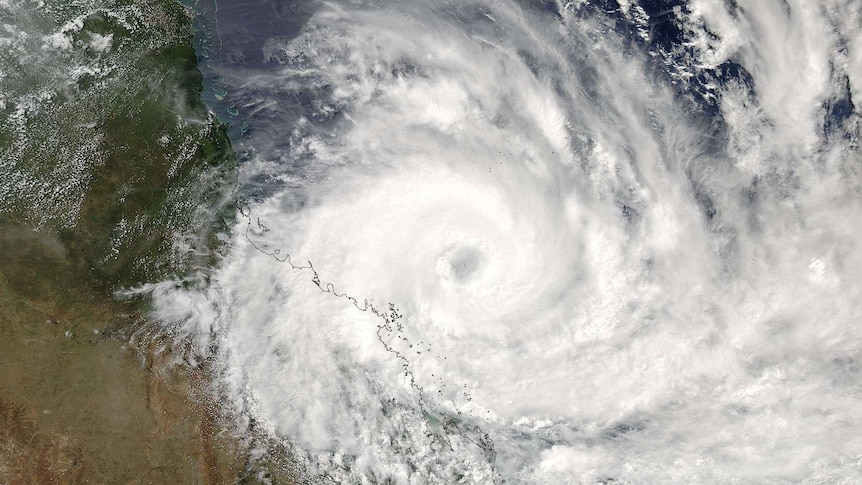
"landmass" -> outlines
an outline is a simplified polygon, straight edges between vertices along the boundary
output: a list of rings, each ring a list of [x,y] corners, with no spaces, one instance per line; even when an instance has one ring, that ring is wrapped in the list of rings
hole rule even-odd
[[[208,363],[187,364],[185,352],[157,324],[146,320],[147,301],[117,298],[117,291],[214,264],[220,251],[220,234],[235,214],[230,195],[237,167],[225,127],[201,101],[202,80],[192,43],[191,12],[174,0],[112,0],[100,2],[0,0],[0,431],[0,483],[254,483],[277,472],[262,472],[249,461],[248,444],[237,434],[211,391]]]

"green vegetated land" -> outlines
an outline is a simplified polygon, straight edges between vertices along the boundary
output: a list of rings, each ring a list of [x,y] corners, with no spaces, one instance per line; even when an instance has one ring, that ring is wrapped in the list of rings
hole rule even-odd
[[[200,101],[201,76],[196,66],[189,13],[174,0],[20,0],[0,3],[0,483],[232,483],[248,480],[247,452],[220,427],[216,403],[209,398],[207,368],[169,365],[179,357],[140,314],[146,302],[122,303],[112,297],[115,290],[161,279],[212,262],[220,229],[233,217],[229,200],[236,165],[225,130]]]

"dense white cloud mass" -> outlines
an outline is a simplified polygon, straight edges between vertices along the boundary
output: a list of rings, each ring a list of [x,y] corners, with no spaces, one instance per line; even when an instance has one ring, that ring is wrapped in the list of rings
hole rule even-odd
[[[306,455],[310,472],[349,482],[443,483],[746,482],[852,482],[862,471],[862,324],[862,229],[862,161],[857,144],[858,100],[862,94],[862,5],[854,1],[696,0],[660,15],[678,28],[681,43],[658,45],[655,14],[635,2],[620,2],[616,15],[585,2],[541,6],[536,2],[425,2],[333,2],[322,5],[296,38],[268,40],[264,53],[272,69],[232,75],[257,129],[245,143],[258,154],[243,166],[246,193],[258,192],[234,230],[229,254],[202,289],[182,289],[170,282],[145,288],[155,296],[156,316],[212,351],[222,364],[225,391],[238,405]]]

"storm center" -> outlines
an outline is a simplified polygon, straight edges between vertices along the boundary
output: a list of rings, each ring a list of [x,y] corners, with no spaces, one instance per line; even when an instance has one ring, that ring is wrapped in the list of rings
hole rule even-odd
[[[451,249],[442,254],[437,263],[437,270],[442,278],[453,281],[457,283],[466,283],[476,278],[481,271],[483,262],[483,254],[479,249],[471,246],[464,246]]]

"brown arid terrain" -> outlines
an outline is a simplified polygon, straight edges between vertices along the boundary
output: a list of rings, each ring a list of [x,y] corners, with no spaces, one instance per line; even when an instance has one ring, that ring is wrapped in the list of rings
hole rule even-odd
[[[0,484],[148,483],[235,483],[246,467],[239,442],[220,430],[218,412],[207,390],[208,382],[203,370],[171,365],[172,356],[158,336],[140,334],[147,322],[110,298],[98,297],[77,282],[60,244],[50,236],[12,231],[0,235],[0,249],[7,257],[0,260]],[[140,338],[128,338],[131,331],[138,331]]]
[[[37,484],[179,484],[258,483],[263,476],[284,484],[265,462],[249,463],[249,447],[214,397],[207,362],[187,366],[156,323],[146,321],[147,301],[117,301],[115,292],[147,282],[176,277],[215,262],[218,232],[232,216],[229,195],[234,183],[235,158],[223,126],[201,102],[202,79],[192,44],[192,15],[175,0],[42,1],[0,2],[0,40],[8,47],[0,57],[0,174],[0,485]]]

